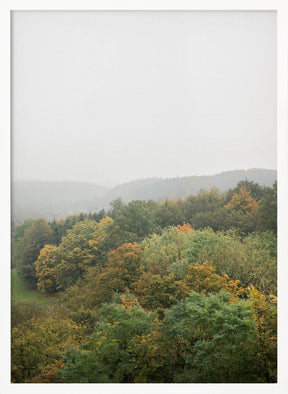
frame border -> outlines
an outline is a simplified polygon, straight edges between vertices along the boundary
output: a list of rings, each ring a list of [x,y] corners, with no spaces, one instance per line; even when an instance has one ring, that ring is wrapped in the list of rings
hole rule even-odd
[[[1,290],[3,303],[2,307],[5,325],[1,324],[1,363],[0,386],[3,393],[26,392],[50,392],[54,393],[71,392],[90,392],[98,390],[102,393],[111,392],[115,390],[118,394],[134,392],[136,386],[127,384],[44,384],[10,384],[10,264],[6,264],[10,259],[10,195],[11,191],[10,182],[10,167],[11,137],[12,117],[11,113],[12,87],[11,74],[12,68],[11,57],[11,19],[13,11],[166,11],[277,11],[277,160],[278,194],[278,271],[279,305],[278,326],[283,330],[278,329],[278,384],[175,384],[142,384],[138,384],[136,390],[144,393],[148,390],[169,393],[173,393],[177,389],[187,393],[194,389],[196,393],[228,393],[232,391],[236,393],[248,392],[263,393],[285,393],[288,388],[288,375],[285,368],[288,363],[288,347],[287,336],[284,328],[287,321],[284,312],[287,308],[285,287],[288,270],[287,264],[288,256],[286,245],[287,231],[288,169],[288,6],[284,0],[229,0],[149,0],[145,1],[139,0],[104,0],[44,0],[40,2],[35,0],[2,0],[0,7],[0,38],[2,57],[0,64],[0,101],[1,105],[0,130],[0,144],[1,174],[4,193],[1,193],[2,211],[1,241],[4,247],[2,283]]]

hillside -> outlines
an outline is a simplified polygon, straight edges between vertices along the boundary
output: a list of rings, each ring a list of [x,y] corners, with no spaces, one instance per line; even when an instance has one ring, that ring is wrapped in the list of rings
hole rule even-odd
[[[12,206],[13,216],[16,222],[20,222],[29,217],[37,218],[43,216],[49,219],[60,218],[75,213],[88,210],[101,209],[103,205],[103,199],[109,188],[91,183],[73,182],[61,182],[27,181],[17,181],[12,183]]]
[[[74,202],[82,200],[88,200],[105,196],[105,195],[109,188],[91,183],[71,182],[51,182],[29,181],[18,181],[13,183],[13,196],[16,203],[20,203],[24,205],[29,205],[33,200],[33,205],[40,206],[47,204],[50,204],[62,202]]]
[[[271,186],[277,178],[277,171],[264,169],[251,169],[247,170],[237,170],[225,172],[219,174],[206,176],[197,176],[170,178],[165,179],[159,178],[141,179],[118,185],[111,189],[91,183],[71,182],[44,182],[30,181],[12,182],[12,196],[13,218],[17,224],[30,217],[36,218],[43,216],[50,220],[54,218],[58,219],[74,213],[94,211],[109,207],[109,203],[115,199],[120,198],[125,202],[138,199],[143,200],[151,200],[183,198],[192,194],[196,194],[202,189],[209,189],[216,186],[221,193],[236,186],[239,181],[244,180],[253,181],[263,186]]]
[[[195,176],[163,179],[157,178],[133,181],[125,184],[118,185],[111,190],[106,195],[106,200],[110,201],[116,198],[120,197],[126,202],[139,199],[146,200],[152,199],[154,200],[166,198],[183,198],[192,194],[196,194],[202,189],[210,189],[212,186],[218,188],[220,192],[224,192],[230,188],[234,188],[240,180],[246,180],[258,183],[263,186],[271,186],[277,178],[277,170],[255,169],[250,169],[248,170],[237,170],[225,172],[219,174],[206,176]]]

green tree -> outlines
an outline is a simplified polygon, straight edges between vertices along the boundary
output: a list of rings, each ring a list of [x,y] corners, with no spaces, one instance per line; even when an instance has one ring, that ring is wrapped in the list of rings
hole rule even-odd
[[[184,383],[232,383],[265,382],[264,370],[255,361],[257,354],[255,327],[252,311],[248,303],[242,300],[237,302],[231,302],[231,296],[225,292],[206,295],[192,291],[189,296],[170,309],[167,313],[163,329],[167,343],[166,363],[170,368],[170,373],[173,377],[173,382]]]
[[[19,274],[31,288],[36,288],[37,284],[37,281],[34,262],[37,260],[40,251],[45,245],[51,243],[52,239],[52,231],[50,227],[45,219],[41,218],[34,221],[32,225],[28,227],[28,228],[24,235],[23,240],[23,246],[22,259],[21,263],[19,267]]]
[[[114,219],[119,211],[121,211],[124,207],[125,209],[125,204],[121,198],[118,198],[110,202],[110,207],[109,216],[110,216]]]
[[[193,219],[191,221],[193,228],[197,229],[201,229],[209,227],[216,231],[223,231],[231,229],[236,229],[240,231],[244,234],[250,233],[256,230],[257,222],[257,215],[253,215],[247,214],[239,210],[232,209],[228,210],[223,207],[219,208],[212,212],[200,212],[194,215]]]
[[[121,232],[128,235],[130,234],[132,238],[127,242],[140,241],[145,237],[153,232],[155,228],[155,219],[153,214],[149,208],[149,204],[144,201],[138,201],[130,201],[127,205],[121,206],[116,212],[114,221],[115,225],[119,228]]]
[[[21,264],[22,260],[22,256],[24,245],[24,234],[33,223],[35,221],[32,219],[28,219],[30,220],[26,220],[23,224],[18,225],[12,232],[11,243],[11,268],[15,268]]]
[[[141,246],[144,252],[144,269],[154,274],[163,276],[168,274],[171,264],[178,263],[186,256],[186,245],[190,235],[194,230],[190,227],[184,226],[184,229],[180,227],[168,227],[164,229],[161,235],[154,234],[146,238],[142,241]]]
[[[258,229],[261,231],[271,231],[275,234],[277,234],[277,182],[275,182],[272,188],[264,188],[264,195],[259,203],[258,218]]]
[[[181,200],[172,201],[166,200],[166,201],[158,205],[155,215],[155,220],[156,224],[163,228],[168,226],[177,225],[183,223],[184,219],[184,215],[181,208]]]
[[[120,297],[121,302],[104,305],[101,309],[101,317],[95,328],[95,332],[90,337],[88,342],[84,345],[80,351],[73,351],[67,354],[64,359],[65,363],[65,368],[59,373],[64,382],[81,383],[139,383],[152,382],[155,377],[158,365],[158,357],[156,334],[158,327],[158,323],[155,315],[147,313],[138,305],[137,300],[128,294]]]
[[[55,219],[51,222],[48,224],[50,225],[53,232],[53,244],[54,244],[58,246],[61,242],[62,238],[66,235],[68,230],[72,229],[75,224],[80,221],[80,217],[76,215],[72,215],[64,219],[60,219],[56,221]]]
[[[276,295],[277,279],[277,255],[276,257],[277,241],[275,235],[268,233],[258,233],[250,234],[246,237],[242,237],[235,232],[231,230],[227,232],[214,232],[210,229],[196,231],[190,235],[189,240],[190,242],[186,250],[187,258],[189,263],[201,263],[208,261],[217,268],[217,273],[223,276],[226,274],[233,280],[240,280],[241,287],[247,287],[252,284],[266,294],[272,294]]]
[[[216,210],[222,207],[224,203],[224,197],[219,193],[218,189],[213,188],[209,191],[201,190],[197,195],[193,195],[189,196],[184,200],[183,205],[184,220],[188,222],[193,226],[193,219],[196,214],[203,213],[212,213]]]

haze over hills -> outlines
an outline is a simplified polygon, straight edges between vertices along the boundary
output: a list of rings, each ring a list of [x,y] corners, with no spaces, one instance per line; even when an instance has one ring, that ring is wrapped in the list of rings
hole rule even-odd
[[[196,194],[202,189],[209,189],[215,186],[220,192],[224,192],[231,188],[235,187],[239,181],[244,180],[252,181],[258,183],[263,186],[271,186],[277,178],[277,171],[264,169],[250,169],[248,170],[239,170],[229,171],[214,175],[197,176],[170,178],[165,179],[159,178],[141,179],[118,185],[113,188],[109,188],[91,183],[73,182],[51,182],[29,181],[16,181],[12,183],[12,211],[15,222],[20,222],[30,217],[39,217],[43,216],[50,220],[54,218],[58,219],[74,213],[94,211],[109,207],[109,203],[116,198],[120,198],[125,202],[138,199],[143,200],[159,200],[180,198],[184,198],[192,194]]]
[[[168,179],[155,178],[133,181],[116,186],[106,194],[106,198],[110,201],[119,197],[125,202],[138,199],[142,200],[170,198],[168,199],[183,198],[191,194],[196,194],[202,189],[209,189],[212,187],[218,188],[221,193],[236,186],[239,181],[244,180],[253,181],[264,186],[271,186],[277,178],[277,170],[255,169],[248,170],[239,170],[229,171],[214,175],[194,176],[187,177],[167,178]]]
[[[109,189],[108,187],[96,185],[92,183],[72,182],[67,181],[63,182],[26,181],[17,181],[13,183],[13,189],[12,193],[16,203],[20,203],[24,205],[30,205],[33,200],[33,206],[42,206],[46,204],[52,204],[62,202],[66,203],[75,202],[81,200],[88,200],[105,196]]]
[[[30,217],[36,218],[39,217],[45,217],[50,220],[54,218],[58,219],[74,213],[100,209],[103,207],[103,200],[109,188],[91,183],[77,182],[55,182],[33,181],[16,181],[12,183],[12,215],[16,222],[20,222]]]

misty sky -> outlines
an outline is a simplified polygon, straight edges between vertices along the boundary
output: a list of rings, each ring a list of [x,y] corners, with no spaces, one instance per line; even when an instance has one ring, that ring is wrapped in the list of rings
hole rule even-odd
[[[109,185],[146,177],[169,177],[212,174],[234,169],[261,168],[276,169],[276,12],[61,12],[13,12],[12,61],[13,100],[12,149],[12,176],[14,180],[63,180],[86,181]]]

